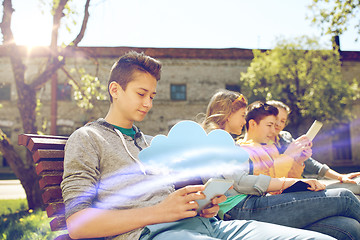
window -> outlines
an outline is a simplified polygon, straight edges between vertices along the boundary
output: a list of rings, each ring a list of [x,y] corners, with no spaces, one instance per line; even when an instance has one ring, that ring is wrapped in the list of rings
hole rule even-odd
[[[179,101],[186,100],[186,85],[184,84],[171,84],[170,89],[171,100],[175,100]]]
[[[332,145],[333,143],[333,148],[334,160],[348,160],[352,159],[351,143],[350,132],[350,125],[348,124],[339,124],[334,126],[334,130]]]
[[[57,89],[57,100],[64,101],[70,101],[71,99],[71,85],[70,85],[66,83],[61,83],[63,84],[58,84]]]
[[[238,84],[226,84],[225,89],[226,87],[226,90],[237,92],[240,92],[241,90],[240,85]]]
[[[5,84],[0,84],[0,102],[1,100],[6,101],[10,101],[11,99],[11,84],[3,83]]]

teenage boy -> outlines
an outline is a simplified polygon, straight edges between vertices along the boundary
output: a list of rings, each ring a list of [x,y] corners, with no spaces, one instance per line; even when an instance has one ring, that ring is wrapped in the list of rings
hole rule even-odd
[[[172,186],[162,185],[157,182],[159,174],[144,167],[137,157],[139,152],[148,145],[151,139],[134,126],[134,121],[142,121],[152,106],[152,101],[156,94],[157,82],[160,78],[161,63],[147,55],[131,52],[121,57],[114,65],[111,71],[108,87],[111,104],[105,119],[100,119],[76,130],[69,138],[65,149],[64,172],[62,185],[63,196],[66,208],[67,225],[71,238],[83,238],[106,237],[106,239],[235,239],[330,239],[333,238],[313,232],[253,221],[219,221],[212,217],[217,214],[219,208],[218,203],[225,201],[225,196],[220,196],[212,200],[212,207],[203,210],[198,217],[196,210],[198,206],[195,200],[204,199],[204,185],[188,186],[175,191]]]
[[[310,157],[303,162],[305,167],[303,173],[308,174],[317,175],[318,179],[319,178],[327,177],[326,178],[335,180],[339,180],[339,183],[335,183],[327,186],[327,188],[336,188],[340,187],[349,189],[356,194],[360,194],[360,185],[357,184],[359,181],[360,172],[355,172],[347,174],[341,174],[328,167],[326,164],[323,164],[314,159]],[[273,136],[272,135],[272,140],[279,151],[281,153],[285,152],[289,147],[293,147],[294,145],[298,145],[302,146],[304,144],[302,140],[304,136],[299,137],[298,139],[294,140],[291,134],[287,131],[283,131],[286,126],[288,122],[288,117],[291,111],[289,107],[284,103],[280,101],[275,100],[271,100],[266,103],[277,108],[279,112],[277,116],[277,120],[275,126],[275,132]]]
[[[246,132],[245,137],[237,142],[239,144],[250,154],[249,167],[250,165],[250,174],[258,175],[263,174],[276,178],[285,177],[300,178],[304,168],[303,164],[304,158],[308,158],[312,153],[310,144],[306,145],[302,149],[294,148],[289,149],[281,155],[274,145],[267,145],[271,142],[275,132],[275,125],[277,120],[278,110],[277,108],[262,102],[258,101],[248,106],[246,118]],[[302,151],[303,155],[299,155]]]

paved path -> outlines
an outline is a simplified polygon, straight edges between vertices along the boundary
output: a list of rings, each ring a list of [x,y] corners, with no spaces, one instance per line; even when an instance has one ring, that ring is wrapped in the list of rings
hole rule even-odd
[[[0,199],[25,199],[26,197],[25,191],[24,190],[19,180],[0,180]]]

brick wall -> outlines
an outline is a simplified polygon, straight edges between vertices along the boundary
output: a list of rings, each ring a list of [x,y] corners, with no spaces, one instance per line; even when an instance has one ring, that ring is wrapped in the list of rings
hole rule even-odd
[[[98,71],[98,75],[101,82],[106,86],[110,68],[118,57],[129,50],[142,51],[149,55],[161,60],[163,64],[163,71],[161,80],[158,85],[157,95],[154,101],[154,107],[143,122],[137,124],[145,133],[153,135],[161,133],[166,134],[171,126],[180,120],[188,119],[196,121],[198,113],[204,113],[208,102],[213,93],[220,88],[225,88],[226,84],[239,84],[240,72],[246,72],[252,58],[252,51],[247,49],[171,49],[149,48],[121,48],[93,47],[82,47],[67,53],[67,69],[74,67],[84,67],[91,75]],[[3,106],[0,110],[0,126],[11,130],[11,139],[16,143],[18,134],[22,133],[19,114],[16,105],[17,97],[10,64],[6,50],[0,45],[0,83],[11,83],[11,101],[0,101]],[[70,132],[87,122],[105,116],[109,105],[108,101],[102,101],[94,109],[87,111],[79,109],[74,101],[58,101],[58,125]],[[47,48],[38,48],[29,53],[24,47],[22,51],[28,65],[26,76],[28,80],[38,74],[45,63],[48,52]],[[48,82],[39,92],[42,105],[38,118],[39,130],[45,125],[44,133],[49,133],[50,111],[50,85]],[[343,57],[343,69],[344,79],[360,78],[360,52],[344,52]],[[360,165],[359,141],[360,131],[359,123],[354,122],[351,126],[353,159],[352,164]],[[186,84],[187,96],[186,101],[171,101],[170,96],[170,84]],[[331,165],[333,161],[333,154],[329,151],[324,155],[315,156],[320,160]],[[59,71],[59,82],[67,81],[64,73]],[[331,147],[331,140],[316,143]],[[360,111],[360,107],[356,107],[358,113]]]

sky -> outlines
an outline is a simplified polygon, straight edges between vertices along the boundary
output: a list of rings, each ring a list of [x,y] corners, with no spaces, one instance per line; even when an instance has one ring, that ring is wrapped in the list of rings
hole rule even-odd
[[[176,48],[234,48],[257,49],[272,49],[276,44],[278,38],[291,39],[305,35],[318,39],[324,48],[330,48],[330,37],[321,35],[321,31],[317,25],[312,26],[311,21],[307,17],[312,17],[312,12],[307,7],[312,0],[194,0],[92,0],[90,11],[90,17],[85,37],[79,46],[114,46]],[[12,27],[17,45],[50,45],[52,18],[45,6],[40,8],[39,0],[13,0],[13,6],[14,10]],[[355,32],[351,26],[349,31],[345,32],[340,38],[340,46],[343,51],[360,51],[360,42],[355,42]],[[60,42],[68,43],[74,38],[81,23],[80,16],[74,20],[79,23],[75,26],[71,25],[72,19],[68,20],[69,26],[74,29],[72,33],[68,33],[65,27],[60,31]],[[85,0],[73,0],[75,7],[81,15]]]

